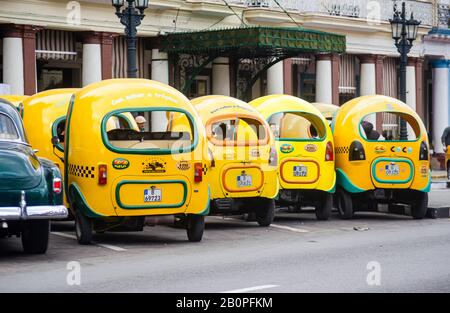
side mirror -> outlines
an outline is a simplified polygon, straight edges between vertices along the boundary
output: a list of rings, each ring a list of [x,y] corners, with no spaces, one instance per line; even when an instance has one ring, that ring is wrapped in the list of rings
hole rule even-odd
[[[59,140],[58,136],[53,136],[51,140],[51,142],[53,146],[54,147],[60,144],[60,140]]]

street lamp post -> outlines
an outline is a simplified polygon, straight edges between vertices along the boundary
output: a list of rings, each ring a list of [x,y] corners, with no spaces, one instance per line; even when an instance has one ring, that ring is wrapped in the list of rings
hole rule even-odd
[[[125,30],[127,45],[127,61],[128,65],[127,74],[128,78],[137,78],[137,67],[136,62],[137,56],[136,52],[137,40],[137,28],[145,16],[143,11],[148,8],[149,0],[126,0],[127,5],[121,12],[121,8],[125,5],[125,0],[112,0],[112,4],[116,9],[116,14],[119,18],[121,23],[125,26]]]
[[[392,29],[392,38],[394,39],[396,48],[400,54],[400,100],[406,103],[406,70],[408,58],[408,54],[413,46],[413,42],[417,36],[418,28],[421,22],[415,20],[412,12],[410,19],[406,19],[406,7],[405,2],[402,2],[402,8],[400,12],[397,8],[397,4],[394,4],[394,15],[390,22]],[[401,118],[400,121],[400,140],[407,140],[408,136],[407,129],[407,125],[405,120]]]

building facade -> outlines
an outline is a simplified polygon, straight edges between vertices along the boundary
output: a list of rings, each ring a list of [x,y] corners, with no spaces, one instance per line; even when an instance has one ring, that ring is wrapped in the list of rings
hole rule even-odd
[[[402,1],[384,0],[225,0],[150,0],[150,6],[145,12],[146,16],[139,28],[138,53],[138,76],[176,85],[174,75],[185,70],[197,60],[181,55],[176,63],[161,47],[160,39],[170,33],[213,30],[253,26],[304,28],[335,33],[346,36],[346,53],[330,53],[306,52],[276,63],[259,76],[251,88],[251,99],[267,94],[284,93],[295,95],[310,101],[340,105],[357,96],[375,93],[398,97],[398,77],[399,55],[394,47],[389,20],[393,16],[393,5]],[[3,91],[13,94],[33,94],[38,91],[61,87],[80,87],[102,79],[126,77],[126,45],[121,25],[109,0],[74,1],[42,0],[6,1],[0,0],[0,75]],[[421,21],[418,37],[410,54],[407,70],[407,104],[414,108],[423,119],[428,129],[434,151],[441,160],[443,149],[440,139],[443,129],[450,124],[450,39],[449,20],[450,0],[406,0],[407,12],[413,12],[416,19]],[[239,96],[234,80],[232,60],[226,57],[220,57],[213,60],[198,73],[186,93],[190,98],[212,93]]]

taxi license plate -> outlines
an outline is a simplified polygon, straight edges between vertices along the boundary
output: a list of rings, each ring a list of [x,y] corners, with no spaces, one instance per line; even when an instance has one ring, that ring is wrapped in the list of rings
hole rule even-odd
[[[251,187],[252,185],[252,176],[248,175],[239,175],[241,176],[237,176],[237,186],[240,188],[247,187]]]
[[[305,166],[301,165],[299,166],[294,166],[293,169],[293,176],[296,177],[305,177],[307,176],[308,168]]]
[[[150,189],[144,190],[144,202],[161,202],[162,200],[162,193],[161,189],[151,188],[153,189]]]
[[[395,164],[385,165],[385,172],[386,176],[396,176],[400,175],[400,170],[398,165]]]

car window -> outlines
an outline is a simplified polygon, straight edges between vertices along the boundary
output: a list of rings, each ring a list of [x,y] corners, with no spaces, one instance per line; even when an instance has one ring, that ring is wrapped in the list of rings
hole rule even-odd
[[[375,112],[377,113],[372,113],[364,117],[359,124],[361,136],[365,139],[371,141],[409,141],[416,140],[420,135],[420,127],[417,121],[411,115],[395,112]],[[401,120],[404,120],[406,124],[407,138],[402,139],[400,135],[401,127]]]
[[[8,116],[4,114],[0,114],[0,140],[16,140],[20,139],[17,129],[17,128],[12,119]]]
[[[326,135],[326,127],[322,121],[318,116],[312,114],[301,112],[281,112],[271,116],[268,121],[271,129],[276,139],[297,140],[322,140]]]

